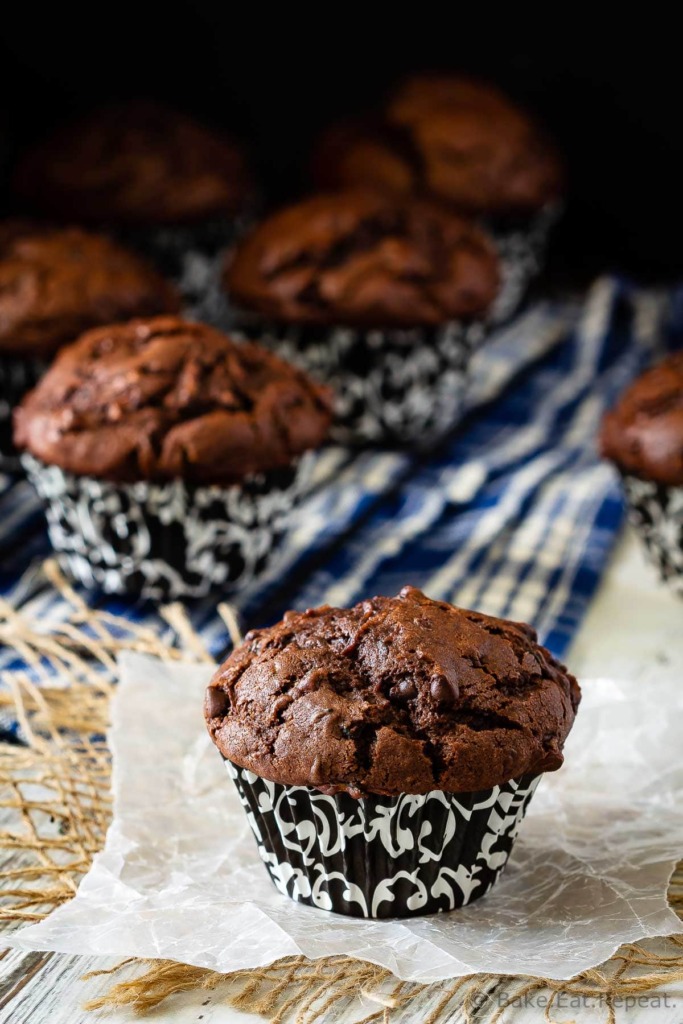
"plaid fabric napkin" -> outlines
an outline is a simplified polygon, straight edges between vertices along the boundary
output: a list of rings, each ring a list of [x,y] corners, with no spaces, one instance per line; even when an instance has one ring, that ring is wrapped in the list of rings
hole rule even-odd
[[[622,505],[616,475],[597,455],[595,440],[602,413],[643,364],[661,349],[679,341],[683,328],[683,293],[642,291],[619,279],[601,278],[583,300],[546,301],[535,306],[494,337],[476,357],[467,418],[452,438],[426,457],[386,451],[356,453],[331,447],[320,455],[312,488],[279,557],[260,581],[235,601],[244,629],[274,621],[288,608],[328,603],[344,605],[378,593],[392,594],[409,582],[435,598],[532,623],[554,654],[563,655],[596,587],[622,519]],[[0,593],[14,603],[29,597],[46,624],[67,614],[62,600],[26,571],[50,553],[40,509],[28,482],[0,478]],[[215,656],[223,654],[227,633],[210,600],[190,608],[193,623]],[[90,601],[139,621],[160,622],[155,609],[148,605],[94,595]],[[16,664],[11,651],[0,652],[0,670]]]

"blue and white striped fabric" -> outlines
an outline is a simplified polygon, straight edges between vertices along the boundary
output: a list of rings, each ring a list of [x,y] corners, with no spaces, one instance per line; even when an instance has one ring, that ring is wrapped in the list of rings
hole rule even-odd
[[[288,608],[326,603],[345,605],[377,593],[392,594],[407,582],[421,587],[432,597],[534,624],[542,640],[556,655],[563,655],[595,590],[623,515],[616,475],[596,454],[595,439],[602,412],[656,349],[676,342],[683,327],[683,294],[643,292],[618,279],[599,279],[583,301],[541,302],[497,335],[476,359],[467,420],[452,438],[426,459],[394,452],[354,453],[334,447],[321,454],[313,487],[279,560],[260,582],[235,602],[245,628],[273,622]],[[14,603],[31,594],[33,609],[46,623],[59,620],[68,611],[59,597],[24,575],[31,560],[40,561],[50,553],[37,502],[27,482],[11,483],[0,478],[0,593]],[[224,628],[210,601],[190,608],[192,621],[217,657],[228,643]],[[139,621],[161,623],[153,607],[94,596],[91,601]],[[0,669],[16,664],[8,650],[0,658]]]

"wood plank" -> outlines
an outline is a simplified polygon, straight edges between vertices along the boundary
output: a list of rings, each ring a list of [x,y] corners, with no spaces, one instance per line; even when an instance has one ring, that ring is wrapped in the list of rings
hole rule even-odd
[[[2,994],[0,994],[0,1013],[20,992],[45,965],[53,954],[49,953],[39,953],[33,952],[22,956],[21,960],[14,967],[3,979]]]

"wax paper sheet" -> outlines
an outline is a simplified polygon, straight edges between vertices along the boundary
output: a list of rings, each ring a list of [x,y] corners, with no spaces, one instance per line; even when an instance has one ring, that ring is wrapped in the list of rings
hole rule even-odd
[[[350,919],[295,904],[276,892],[256,854],[255,843],[220,757],[205,734],[200,705],[211,668],[162,663],[129,653],[121,661],[121,684],[114,699],[111,742],[114,758],[114,819],[105,844],[74,899],[42,922],[16,933],[9,941],[24,948],[72,953],[168,958],[224,972],[263,965],[283,956],[302,953],[311,958],[343,953],[385,965],[402,979],[427,982],[478,971],[566,978],[606,959],[623,941],[680,931],[680,922],[666,904],[667,881],[683,846],[683,765],[680,755],[680,716],[683,709],[683,689],[669,680],[644,686],[607,679],[584,680],[584,702],[567,745],[565,767],[541,781],[503,878],[486,897],[459,912],[403,921],[376,922]]]

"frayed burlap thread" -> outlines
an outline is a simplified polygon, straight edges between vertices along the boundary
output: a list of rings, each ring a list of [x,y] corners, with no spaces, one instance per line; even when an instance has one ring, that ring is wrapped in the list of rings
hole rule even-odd
[[[18,722],[22,744],[0,743],[0,919],[9,927],[41,918],[72,897],[95,852],[101,848],[110,818],[110,759],[105,740],[109,700],[116,678],[116,654],[126,649],[168,659],[210,662],[210,657],[180,604],[161,609],[158,631],[89,607],[65,580],[54,562],[47,562],[36,575],[36,589],[49,587],[61,594],[64,613],[48,626],[35,611],[35,587],[18,608],[0,600],[0,642],[14,649],[23,667],[3,673],[0,706]],[[462,1018],[495,1024],[520,1005],[543,1007],[547,1021],[579,1017],[582,1007],[599,1006],[607,1022],[615,1022],[617,1009],[683,982],[683,937],[624,945],[607,963],[566,982],[479,974],[427,985],[400,982],[385,968],[339,955],[314,961],[295,956],[261,968],[225,975],[170,961],[125,960],[107,972],[95,972],[86,977],[111,975],[111,988],[85,1006],[96,1011],[125,1007],[144,1015],[170,998],[197,991],[280,1024],[319,1024],[348,1010],[356,1024],[397,1020],[420,1020],[422,1024],[438,1024],[457,1012]],[[683,917],[683,865],[679,865],[668,890],[671,904]],[[230,606],[218,607],[233,642],[239,640],[239,624]]]
[[[21,744],[0,743],[0,920],[7,926],[38,920],[75,894],[78,882],[102,845],[111,816],[110,787],[110,757],[105,738],[110,696],[117,677],[116,655],[126,649],[168,659],[211,660],[180,604],[162,608],[161,617],[168,627],[167,635],[88,606],[62,575],[55,561],[49,561],[26,579],[26,600],[18,609],[0,598],[0,644],[15,651],[23,668],[0,673],[0,710],[18,722]],[[39,610],[47,588],[60,594],[62,615],[46,625]]]
[[[507,1012],[523,1006],[542,1008],[548,1021],[555,1020],[555,1009],[563,1022],[590,1007],[603,1010],[605,1022],[615,1022],[617,1008],[635,1008],[643,998],[652,1005],[654,992],[666,992],[683,980],[683,941],[674,936],[652,949],[649,943],[624,945],[603,967],[585,972],[568,981],[479,974],[427,985],[399,982],[384,968],[340,956],[311,961],[301,957],[288,958],[266,967],[223,975],[177,963],[148,961],[144,973],[114,984],[104,996],[85,1004],[89,1009],[98,1010],[127,1007],[143,1015],[173,995],[203,990],[235,1007],[267,1018],[273,1024],[324,1024],[333,1006],[337,1016],[351,1010],[357,1024],[396,1019],[420,1020],[422,1024],[439,1024],[457,1011],[467,1020],[486,1020],[488,1024],[497,1024]],[[122,964],[105,973],[115,977]]]

